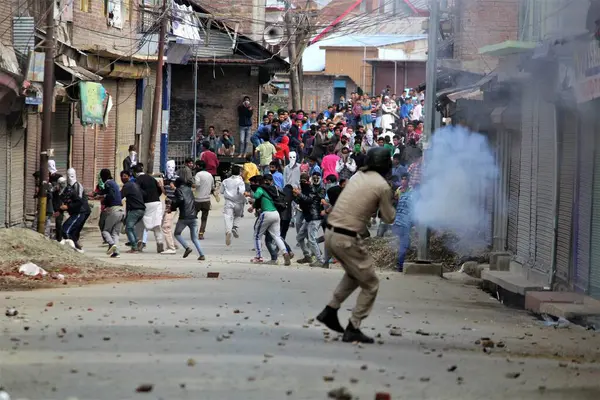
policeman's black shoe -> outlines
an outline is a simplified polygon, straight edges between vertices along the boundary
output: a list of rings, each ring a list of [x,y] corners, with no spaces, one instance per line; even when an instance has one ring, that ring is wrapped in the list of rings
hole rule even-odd
[[[317,320],[322,323],[330,329],[340,333],[344,333],[344,330],[339,321],[337,313],[339,311],[329,306],[326,306],[324,310],[317,316]]]
[[[371,344],[374,343],[374,339],[362,333],[360,329],[353,326],[351,322],[349,322],[342,339],[343,342],[355,342]]]

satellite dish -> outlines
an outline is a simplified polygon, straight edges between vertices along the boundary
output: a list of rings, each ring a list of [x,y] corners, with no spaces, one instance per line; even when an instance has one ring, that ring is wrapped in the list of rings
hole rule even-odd
[[[268,44],[274,46],[280,44],[284,37],[284,31],[282,27],[278,25],[270,25],[265,28],[263,35],[264,41]]]

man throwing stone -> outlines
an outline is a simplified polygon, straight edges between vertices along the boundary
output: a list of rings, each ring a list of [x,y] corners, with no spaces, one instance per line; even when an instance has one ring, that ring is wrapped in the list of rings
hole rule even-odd
[[[383,222],[390,224],[394,221],[395,210],[392,204],[393,192],[385,178],[390,173],[392,166],[389,150],[381,146],[369,150],[366,156],[365,166],[349,181],[337,200],[335,207],[328,217],[325,236],[325,246],[329,254],[337,259],[346,272],[334,292],[333,298],[317,318],[322,323],[330,329],[342,333],[344,342],[374,343],[374,340],[361,332],[360,327],[361,321],[369,315],[377,295],[379,282],[375,270],[373,258],[369,255],[363,240],[371,216],[378,210]],[[340,325],[337,314],[341,305],[359,286],[361,290],[346,329]]]

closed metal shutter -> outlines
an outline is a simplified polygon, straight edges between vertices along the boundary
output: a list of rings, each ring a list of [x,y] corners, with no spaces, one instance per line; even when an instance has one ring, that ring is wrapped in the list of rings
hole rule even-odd
[[[7,216],[8,212],[7,196],[8,190],[8,163],[9,145],[6,116],[0,115],[0,228],[6,227]]]
[[[555,149],[556,119],[555,115],[556,111],[554,104],[545,102],[541,97],[538,102],[537,117],[538,128],[537,184],[536,202],[532,202],[532,209],[536,209],[535,262],[534,267],[543,272],[550,278],[553,254],[555,209],[556,161]]]
[[[594,177],[592,202],[591,246],[590,251],[591,253],[589,271],[589,295],[596,297],[600,297],[600,151],[596,148],[594,159]],[[591,126],[595,136],[596,144],[600,143],[600,117],[596,117],[595,124]],[[589,129],[587,132],[591,133]]]
[[[515,254],[517,253],[518,216],[519,212],[520,169],[521,159],[521,137],[520,132],[510,132],[510,155],[509,178],[508,211],[507,244],[508,250]]]
[[[117,145],[114,174],[116,179],[120,182],[120,178],[119,174],[122,169],[122,162],[128,155],[128,147],[135,144],[136,110],[136,99],[137,85],[135,80],[120,80],[117,85],[116,114],[116,125]]]
[[[574,241],[576,245],[575,258],[574,263],[575,267],[574,271],[573,284],[576,290],[582,292],[587,292],[589,288],[590,254],[592,209],[592,197],[594,174],[594,147],[595,139],[593,134],[590,134],[595,125],[594,118],[594,112],[589,110],[582,115],[582,119],[579,130],[578,171],[576,208],[577,216],[575,220],[576,225],[575,232],[576,237]]]
[[[533,123],[535,98],[533,89],[525,87],[523,91],[521,127],[522,125],[520,168],[518,213],[517,252],[516,257],[518,261],[524,264],[528,264],[532,258],[530,253],[531,245],[531,231],[535,232],[533,224],[535,220],[532,217],[531,209],[532,199],[532,186],[534,179],[532,166],[535,159],[533,153],[534,146]]]
[[[577,113],[566,109],[561,109],[558,113],[560,123],[559,126],[559,155],[560,159],[559,170],[560,177],[559,188],[558,220],[557,233],[556,262],[556,279],[563,285],[568,286],[571,266],[572,233],[573,217],[573,207],[575,188],[575,182],[577,147]]]
[[[23,167],[25,164],[25,132],[23,128],[13,129],[10,135],[10,150],[9,157],[10,173],[9,177],[10,187],[6,194],[9,198],[8,205],[8,224],[11,226],[21,225],[24,220],[24,204],[25,172]]]
[[[104,127],[97,127],[97,131],[94,133],[96,137],[95,157],[96,161],[96,169],[93,182],[94,187],[96,183],[96,174],[100,172],[100,170],[105,168],[112,171],[115,165],[116,150],[116,108],[118,103],[117,100],[117,80],[105,80],[101,81],[106,90],[108,95],[112,96],[112,108],[108,115],[108,124]],[[103,106],[106,106],[107,100]],[[90,128],[90,137],[92,134]]]
[[[69,160],[69,142],[70,120],[70,115],[71,103],[56,103],[55,112],[53,117],[53,121],[51,142],[51,146],[54,150],[54,156],[53,158],[56,164],[56,167],[60,174],[65,175],[68,168]]]
[[[36,211],[37,202],[34,197],[35,193],[35,188],[36,182],[33,175],[39,168],[39,155],[41,143],[41,118],[39,113],[35,112],[30,112],[27,116],[26,143],[25,178],[25,211],[27,215],[33,217]]]

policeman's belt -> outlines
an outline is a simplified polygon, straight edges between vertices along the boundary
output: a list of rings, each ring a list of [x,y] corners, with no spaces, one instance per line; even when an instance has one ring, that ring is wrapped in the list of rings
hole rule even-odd
[[[358,237],[359,235],[358,233],[353,231],[349,230],[343,228],[335,227],[329,224],[325,224],[327,228],[335,233],[338,233],[347,236],[354,237]]]

